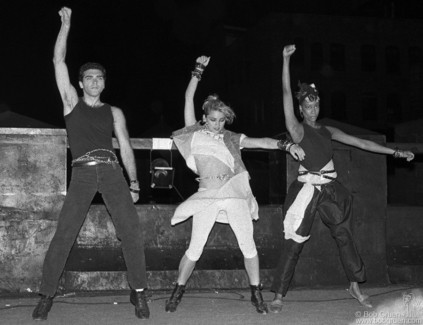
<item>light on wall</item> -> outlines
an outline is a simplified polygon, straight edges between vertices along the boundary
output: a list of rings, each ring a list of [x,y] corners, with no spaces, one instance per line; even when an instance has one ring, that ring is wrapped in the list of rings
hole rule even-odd
[[[173,184],[174,178],[174,169],[172,165],[172,146],[173,142],[171,139],[157,138],[153,138],[152,146],[152,150],[150,152],[150,164],[151,184],[151,188],[160,189],[171,189],[175,186]],[[170,164],[166,159],[162,158],[157,158],[153,159],[153,150],[165,151],[169,151],[170,155]]]
[[[173,187],[174,174],[174,170],[165,159],[161,158],[157,158],[151,161],[150,162],[151,184],[151,188],[168,189],[172,189]]]

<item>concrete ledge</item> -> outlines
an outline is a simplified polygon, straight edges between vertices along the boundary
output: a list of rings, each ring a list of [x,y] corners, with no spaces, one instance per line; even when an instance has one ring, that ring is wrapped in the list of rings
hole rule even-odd
[[[118,241],[111,221],[103,205],[91,206],[89,214],[68,260],[63,284],[65,291],[84,290],[114,290],[127,289],[125,265]],[[177,276],[179,261],[188,246],[191,230],[191,220],[173,227],[169,225],[175,206],[169,205],[144,205],[137,207],[141,221],[144,225],[147,269],[149,278],[149,287],[154,290],[170,289]],[[216,224],[211,233],[204,252],[188,285],[195,289],[214,288],[248,288],[248,281],[244,268],[242,255],[238,247],[234,234],[228,225]],[[348,283],[339,256],[337,247],[327,228],[317,216],[310,239],[303,251],[291,286],[342,285]],[[269,288],[278,260],[278,254],[282,241],[282,223],[283,207],[278,205],[260,206],[260,220],[254,224],[255,238],[260,258],[262,283]],[[357,225],[362,236],[373,234],[374,241],[358,242],[359,250],[366,265],[369,283],[388,284],[384,248],[383,220],[374,220],[374,223],[361,223]]]
[[[0,173],[3,181],[0,191],[0,290],[17,291],[38,290],[44,256],[57,226],[57,219],[66,191],[67,141],[64,130],[21,130],[7,129],[0,132],[0,151],[3,155],[0,161]],[[354,195],[354,223],[357,247],[367,267],[370,283],[385,283],[387,277],[385,243],[386,207],[386,162],[384,156],[372,154],[350,147],[335,145],[334,157],[339,179]],[[179,259],[189,244],[191,229],[190,221],[171,227],[170,220],[176,205],[136,205],[142,226],[148,262],[147,271],[152,272],[152,285],[158,287],[174,281],[175,274],[166,272],[176,272]],[[93,205],[90,210],[64,271],[78,271],[83,274],[88,272],[124,271],[125,266],[121,257],[119,240],[104,205]],[[333,285],[347,282],[338,254],[338,250],[328,230],[317,215],[313,228],[310,241],[306,244],[295,273],[294,284],[305,286],[327,284]],[[229,226],[216,224],[208,240],[205,253],[198,265],[197,271],[212,275],[200,276],[201,280],[192,281],[200,286],[209,287],[221,282],[231,288],[244,278],[243,261],[234,234]],[[283,234],[282,221],[283,205],[260,206],[260,220],[255,223],[255,240],[260,256],[262,270],[273,269],[276,265]],[[288,185],[297,172],[296,166],[288,162],[286,171],[277,158],[270,166],[267,158],[250,164],[252,172],[258,165],[257,193],[270,191],[273,202],[280,202],[274,199],[283,193],[283,184]],[[92,290],[110,285],[122,288],[122,277],[116,276],[116,283],[106,283],[100,280],[84,281],[66,281],[70,285],[80,288],[80,283],[91,283]],[[369,138],[384,144],[384,136],[374,135]],[[268,177],[279,180],[271,186]],[[289,161],[293,162],[289,155],[282,154]],[[264,273],[264,282],[269,283]],[[84,275],[87,280],[92,276]],[[148,145],[140,141],[141,146]]]
[[[125,276],[126,269],[113,223],[103,205],[93,205],[82,228],[66,265],[63,281],[66,290],[108,290],[123,289],[127,287]],[[30,220],[15,222],[8,220],[5,224],[0,223],[0,241],[5,245],[1,249],[3,260],[12,262],[3,264],[3,268],[7,267],[8,272],[0,276],[0,290],[12,291],[37,290],[44,256],[56,228],[57,221],[49,220]],[[170,219],[176,206],[170,205],[137,205],[137,210],[144,229],[147,265],[152,289],[167,288],[175,279],[179,261],[188,246],[191,232],[191,220],[174,227],[170,226]],[[242,258],[234,234],[228,225],[216,224],[211,233],[204,253],[197,265],[196,274],[191,281],[194,288],[228,288],[248,286]],[[293,279],[293,286],[339,285],[348,283],[340,261],[337,247],[327,228],[317,216],[309,239],[304,248]],[[282,241],[282,223],[283,207],[279,205],[260,206],[260,220],[254,224],[256,245],[259,253],[263,284],[270,286],[273,269],[278,261],[278,254]],[[356,222],[357,245],[367,269],[368,283],[375,284],[388,284],[386,261],[383,219],[370,222]]]
[[[423,207],[415,206],[388,206],[387,213],[387,243],[386,248],[388,273],[391,284],[423,284],[423,238],[422,234],[423,224]]]
[[[423,224],[423,206],[411,206],[389,205],[387,209],[387,222],[386,226],[387,232],[387,244],[390,246],[402,246],[411,245],[423,247],[423,238],[422,234]]]
[[[129,288],[127,283],[126,272],[68,272],[64,274],[62,281],[62,285],[66,292],[73,291],[113,290],[128,290]],[[192,275],[187,284],[187,288],[196,289],[235,289],[247,288],[249,285],[247,276],[245,270],[195,270]],[[154,290],[168,290],[172,289],[179,273],[176,269],[172,271],[147,271],[149,289]],[[270,287],[270,281],[272,270],[261,270],[261,277],[265,286]]]
[[[387,267],[390,280],[392,284],[423,284],[423,265],[391,265]]]

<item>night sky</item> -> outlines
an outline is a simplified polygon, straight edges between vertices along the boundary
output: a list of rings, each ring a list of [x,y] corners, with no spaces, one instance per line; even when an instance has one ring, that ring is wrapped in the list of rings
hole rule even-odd
[[[119,107],[125,112],[131,136],[141,136],[144,130],[159,122],[160,116],[164,116],[164,123],[171,128],[182,126],[183,95],[196,57],[203,54],[216,55],[217,43],[223,40],[223,26],[228,20],[231,1],[210,0],[204,1],[178,1],[168,0],[146,1],[35,1],[17,1],[1,4],[0,34],[1,38],[1,81],[0,104],[15,112],[46,122],[58,127],[64,127],[61,101],[55,84],[52,60],[54,45],[61,23],[58,11],[64,4],[72,9],[72,23],[68,41],[68,50],[66,60],[69,70],[72,84],[78,88],[77,72],[80,65],[88,61],[100,62],[105,66],[108,74],[105,90],[102,95],[102,100]],[[236,15],[235,24],[252,25],[258,18],[255,9],[251,6],[246,13]]]
[[[131,137],[141,137],[149,134],[148,130],[161,123],[170,129],[179,128],[183,125],[182,114],[184,93],[195,58],[200,55],[218,56],[224,40],[224,25],[251,28],[270,12],[313,12],[331,14],[349,14],[342,11],[341,1],[324,1],[326,6],[317,6],[315,1],[308,1],[310,6],[299,6],[307,0],[295,1],[274,0],[270,1],[246,0],[154,0],[135,1],[119,0],[108,1],[92,0],[60,1],[45,0],[9,1],[0,1],[0,107],[49,123],[57,127],[64,127],[61,101],[55,84],[52,60],[54,44],[61,24],[58,12],[63,5],[72,8],[72,23],[68,44],[67,61],[72,84],[77,87],[77,72],[80,65],[88,61],[98,61],[106,67],[108,75],[102,100],[119,107],[125,112]],[[386,2],[407,3],[411,0],[396,1],[377,0],[361,6],[363,13],[381,12],[377,6],[386,6]],[[415,13],[423,10],[408,10]]]

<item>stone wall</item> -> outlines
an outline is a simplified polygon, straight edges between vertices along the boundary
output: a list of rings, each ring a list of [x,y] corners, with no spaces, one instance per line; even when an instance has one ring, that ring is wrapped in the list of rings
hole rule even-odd
[[[413,284],[423,284],[423,237],[421,234],[423,227],[423,207],[419,206],[392,206],[388,209],[387,218],[387,245],[386,249],[387,257],[387,264],[390,281],[395,284],[400,284],[404,283]]]
[[[57,219],[66,191],[66,135],[64,130],[0,129],[0,170],[2,182],[0,188],[0,291],[38,291],[44,256],[57,225]],[[416,237],[420,223],[415,216],[408,218],[407,233],[396,232],[404,210],[395,210],[396,222],[386,224],[386,157],[341,145],[335,145],[334,161],[338,171],[339,179],[354,195],[354,225],[358,248],[367,267],[368,282],[372,284],[383,284],[389,282],[386,254],[386,225],[389,232],[388,240],[394,242],[399,236]],[[61,290],[90,290],[127,289],[125,265],[113,224],[104,206],[98,203],[92,206],[67,262],[61,285]],[[179,260],[187,247],[190,239],[191,220],[173,227],[169,223],[176,205],[137,204],[137,210],[145,233],[147,269],[150,289],[169,289],[176,278]],[[243,258],[238,248],[233,232],[227,225],[216,224],[210,236],[204,253],[188,285],[196,289],[245,287],[249,284],[243,267]],[[336,245],[327,228],[317,216],[309,241],[304,249],[294,277],[293,286],[344,285],[348,283],[342,268]],[[272,277],[272,270],[276,265],[281,244],[283,205],[260,205],[260,219],[255,224],[255,239],[260,256],[261,276],[265,286],[269,287]],[[278,175],[289,182],[295,177],[297,164],[287,155],[287,175]],[[384,144],[384,136],[373,135],[364,137]],[[396,278],[398,282],[412,280],[412,273],[409,278]],[[407,243],[394,246],[406,247]]]
[[[39,129],[24,129],[0,128],[0,242],[0,290],[13,291],[36,287],[41,273],[41,264],[56,225],[56,220],[66,192],[66,153],[67,147],[65,130]]]

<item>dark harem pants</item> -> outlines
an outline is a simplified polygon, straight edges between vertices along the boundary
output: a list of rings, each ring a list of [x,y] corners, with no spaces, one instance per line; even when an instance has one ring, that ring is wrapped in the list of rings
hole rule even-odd
[[[59,281],[62,274],[71,249],[79,233],[87,214],[93,198],[97,191],[101,193],[116,229],[117,236],[121,241],[121,245],[128,272],[128,281],[131,288],[135,289],[147,287],[144,245],[140,221],[121,168],[117,163],[112,164],[101,164],[93,166],[73,167],[71,181],[58,221],[57,228],[44,260],[42,280],[40,293],[49,296],[54,296],[57,290]]]
[[[332,236],[335,240],[338,247],[341,260],[343,267],[350,282],[363,282],[366,278],[364,265],[355,245],[352,233],[351,225],[352,217],[352,197],[348,190],[341,184],[337,180],[321,186],[321,192],[316,188],[312,199],[306,209],[303,220],[296,233],[302,236],[309,236],[316,212],[318,212],[323,222],[330,230]],[[304,245],[307,241],[302,243],[298,243],[292,239],[286,240],[284,239],[281,253],[277,267],[275,271],[271,290],[284,296],[286,295],[295,270],[295,268]],[[288,209],[294,201],[294,200],[304,184],[296,180],[290,186],[284,205]]]

